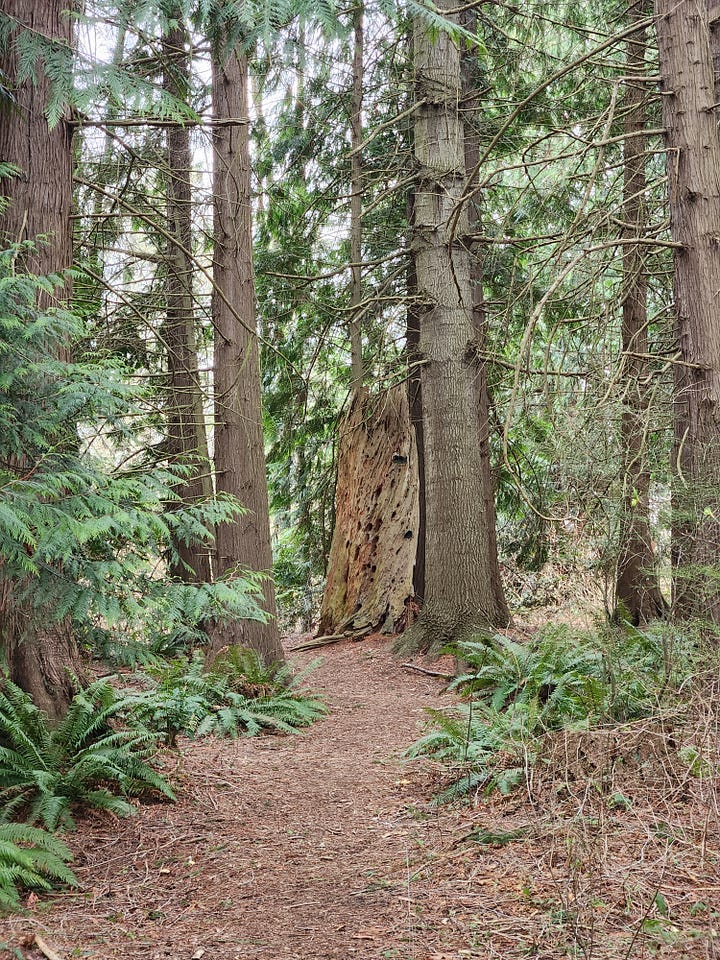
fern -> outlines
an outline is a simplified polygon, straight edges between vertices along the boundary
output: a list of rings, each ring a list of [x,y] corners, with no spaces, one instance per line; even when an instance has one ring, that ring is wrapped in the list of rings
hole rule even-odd
[[[79,805],[108,810],[120,816],[130,815],[134,809],[126,798],[153,791],[174,800],[172,791],[166,782],[147,762],[156,750],[155,739],[149,732],[113,729],[112,724],[127,708],[126,699],[118,698],[107,680],[98,680],[75,696],[62,723],[52,727],[26,694],[7,680],[0,695],[0,801],[7,817],[22,818],[31,823],[41,822],[49,830],[73,825],[72,809]]]
[[[438,798],[448,800],[480,785],[506,792],[522,780],[526,764],[535,762],[543,734],[556,729],[622,722],[651,714],[663,696],[693,670],[694,646],[690,637],[667,636],[670,627],[657,626],[642,632],[631,627],[602,626],[594,634],[576,634],[563,627],[549,627],[524,644],[502,635],[461,644],[456,652],[469,669],[451,685],[468,695],[471,701],[449,712],[431,712],[429,730],[408,752],[409,757],[428,755],[454,769],[452,783]],[[675,657],[667,655],[671,646]]]
[[[212,734],[231,737],[256,735],[266,729],[291,734],[326,714],[325,708],[319,700],[299,687],[304,677],[292,679],[286,665],[265,665],[256,652],[232,647],[216,658],[210,669],[206,669],[205,659],[201,651],[195,651],[191,659],[182,657],[165,664],[149,668],[144,679],[149,688],[141,693],[130,695],[130,717],[151,731],[162,732],[170,745],[174,745],[179,734],[196,737]]]
[[[65,844],[44,830],[23,824],[2,823],[0,827],[0,911],[18,911],[21,907],[20,895],[22,889],[47,891],[60,884],[77,885],[77,879],[67,864],[71,859],[71,853]]]

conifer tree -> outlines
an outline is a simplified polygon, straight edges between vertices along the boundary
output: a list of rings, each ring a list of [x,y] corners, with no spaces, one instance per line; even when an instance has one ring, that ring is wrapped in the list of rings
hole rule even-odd
[[[4,245],[34,241],[32,252],[18,252],[17,267],[45,275],[61,273],[72,266],[71,210],[72,202],[72,128],[63,116],[54,116],[58,93],[48,75],[48,61],[52,59],[54,71],[63,68],[67,80],[72,72],[72,19],[65,0],[9,0],[3,11],[16,23],[0,48],[0,71],[6,91],[1,104],[0,158],[15,167],[15,173],[0,181],[0,191],[9,201],[0,218],[0,232]],[[0,637],[12,680],[33,696],[34,702],[52,718],[62,715],[73,694],[73,677],[82,674],[76,642],[69,617],[55,623],[39,608],[22,600],[24,583],[7,579],[2,583],[0,601]],[[30,63],[23,59],[22,33],[30,29],[44,41],[44,52],[39,58],[37,49]],[[15,460],[4,467],[17,476],[31,474],[38,467],[20,452]],[[66,426],[63,442],[73,444],[72,424]],[[43,295],[44,306],[52,306],[56,295]],[[67,282],[58,295],[68,297],[71,291]]]
[[[648,358],[649,348],[646,260],[643,242],[646,229],[646,139],[643,135],[647,125],[646,116],[645,63],[646,31],[642,27],[627,39],[627,72],[623,127],[624,194],[623,201],[624,223],[622,321],[623,370],[625,387],[621,431],[624,464],[620,532],[620,550],[616,580],[616,598],[623,612],[635,625],[648,622],[664,614],[666,605],[658,586],[649,520],[650,474],[647,462],[648,453],[647,426],[651,387]],[[631,21],[642,22],[646,14],[644,0],[630,1],[629,8]]]
[[[717,225],[720,221],[720,144],[716,114],[717,102],[714,54],[717,45],[715,21],[711,22],[709,4],[677,4],[669,0],[656,0],[655,6],[663,98],[663,117],[667,147],[670,221],[673,240],[682,246],[675,254],[675,306],[677,313],[676,335],[681,357],[675,365],[674,429],[675,445],[673,460],[677,470],[673,488],[673,558],[675,578],[674,612],[720,625],[720,593],[718,571],[720,560],[720,315],[716,306],[720,283],[720,247],[717,241]]]
[[[283,660],[276,617],[275,589],[271,578],[272,556],[262,417],[259,356],[256,326],[249,135],[248,65],[245,54],[222,34],[215,40],[212,59],[214,247],[212,311],[215,336],[214,361],[214,459],[217,490],[235,495],[248,512],[234,523],[219,525],[216,537],[216,576],[223,577],[245,568],[267,574],[263,587],[266,622],[228,623],[214,626],[211,639],[214,652],[233,643],[254,648],[269,662]]]
[[[212,497],[212,488],[202,391],[198,371],[193,282],[195,267],[192,255],[192,203],[190,130],[185,124],[174,124],[167,128],[167,230],[170,240],[167,245],[167,314],[162,333],[163,345],[167,353],[167,408],[168,454],[171,462],[184,462],[186,473],[176,493],[182,502],[192,503]],[[171,26],[163,34],[163,64],[165,89],[178,100],[186,100],[190,83],[188,46],[189,36],[179,6],[170,11]],[[209,582],[211,578],[210,556],[207,548],[194,544],[177,544],[179,562],[171,572],[182,579]]]
[[[467,180],[465,124],[463,119],[461,55],[458,41],[446,31],[438,34],[417,17],[414,34],[414,64],[416,80],[414,147],[418,170],[413,209],[413,245],[418,292],[419,339],[417,348],[421,379],[425,481],[425,586],[422,612],[407,641],[427,650],[477,630],[490,629],[507,623],[508,615],[494,582],[492,541],[486,505],[492,492],[487,491],[479,424],[482,409],[469,244],[468,205],[458,208]],[[451,21],[456,17],[446,2],[440,8]]]

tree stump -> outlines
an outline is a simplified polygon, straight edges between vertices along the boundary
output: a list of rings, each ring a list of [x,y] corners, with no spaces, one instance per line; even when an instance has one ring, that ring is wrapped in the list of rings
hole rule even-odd
[[[389,633],[403,630],[414,609],[413,576],[419,525],[419,488],[417,453],[404,384],[378,394],[370,394],[366,388],[358,390],[340,427],[335,525],[329,557],[327,581],[321,608],[319,632],[323,634],[377,630]]]

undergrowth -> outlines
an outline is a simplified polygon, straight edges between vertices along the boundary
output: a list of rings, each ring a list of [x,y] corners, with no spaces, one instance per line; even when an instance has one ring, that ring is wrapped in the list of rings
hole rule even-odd
[[[73,808],[79,806],[108,810],[121,817],[132,813],[134,808],[127,798],[155,791],[170,799],[174,798],[169,785],[147,762],[156,751],[156,739],[150,732],[114,728],[113,723],[129,708],[127,699],[119,696],[107,680],[98,680],[76,695],[62,721],[52,726],[27,694],[9,681],[5,681],[0,696],[0,805],[5,819],[21,819],[30,824],[41,823],[49,830],[74,826]]]
[[[234,737],[242,735],[253,736],[267,729],[291,734],[325,714],[325,708],[319,700],[301,688],[303,676],[293,678],[287,665],[265,665],[256,652],[232,646],[207,667],[203,653],[197,649],[190,658],[179,657],[164,664],[150,667],[142,678],[148,689],[130,696],[130,719],[148,730],[163,734],[167,744],[173,747],[179,734],[195,737],[211,734]]]
[[[231,736],[254,735],[266,729],[292,734],[326,713],[324,705],[302,687],[305,673],[294,677],[286,664],[266,665],[255,651],[234,647],[224,650],[209,667],[202,652],[148,666],[140,678],[147,688],[141,691],[117,691],[107,679],[97,680],[75,696],[63,720],[53,725],[25,692],[6,678],[0,688],[0,910],[19,910],[21,889],[49,890],[56,885],[76,883],[68,864],[71,852],[49,832],[74,827],[74,813],[83,808],[103,809],[122,817],[135,811],[129,799],[153,792],[174,800],[170,786],[150,764],[160,735],[171,745],[180,733],[195,737],[211,733]]]
[[[0,827],[0,911],[18,911],[21,907],[20,888],[47,892],[59,884],[77,885],[77,879],[68,865],[72,855],[66,845],[47,831],[26,824],[2,823]]]
[[[664,623],[642,631],[626,625],[605,625],[592,632],[580,633],[563,626],[548,627],[525,643],[501,635],[464,643],[452,651],[467,668],[451,685],[466,696],[467,702],[449,711],[430,711],[430,728],[408,752],[409,757],[426,755],[447,764],[452,773],[450,785],[437,799],[446,800],[476,789],[498,789],[505,794],[521,782],[541,753],[544,734],[563,729],[586,730],[651,716],[673,698],[684,681],[691,676],[698,656],[693,638]]]

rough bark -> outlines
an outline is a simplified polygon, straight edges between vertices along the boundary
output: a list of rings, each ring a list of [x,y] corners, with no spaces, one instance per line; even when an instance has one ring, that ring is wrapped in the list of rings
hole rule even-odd
[[[20,175],[0,182],[0,192],[11,200],[0,221],[2,240],[13,242],[45,236],[48,240],[23,259],[23,266],[39,274],[62,272],[72,265],[71,207],[72,203],[72,171],[71,126],[62,121],[51,130],[43,112],[49,100],[50,86],[41,62],[36,66],[37,82],[26,79],[20,84],[14,83],[18,64],[10,43],[0,51],[0,70],[12,87],[15,103],[6,108],[0,120],[0,158],[17,166]],[[81,676],[81,665],[76,642],[68,622],[53,624],[48,616],[30,608],[17,598],[23,585],[5,581],[0,598],[0,637],[12,679],[32,696],[36,703],[52,717],[62,716],[74,691],[71,676]],[[3,11],[18,22],[16,31],[30,29],[70,48],[72,41],[72,23],[66,0],[6,0]],[[44,295],[43,299],[48,305],[50,298]]]
[[[621,438],[623,454],[623,497],[620,525],[620,551],[617,564],[615,595],[618,611],[635,625],[646,623],[665,615],[666,605],[658,584],[649,518],[650,472],[647,461],[647,434],[651,384],[651,373],[647,358],[649,349],[647,301],[647,280],[645,272],[644,248],[640,242],[645,234],[645,202],[646,180],[645,164],[646,92],[644,83],[646,31],[642,28],[629,37],[627,44],[626,71],[628,78],[624,95],[624,161],[623,240],[623,272],[622,333],[624,394],[621,427]],[[629,10],[631,23],[646,18],[645,0],[630,1]]]
[[[351,388],[353,393],[362,387],[364,374],[362,350],[362,325],[361,321],[362,287],[361,262],[362,258],[362,216],[363,164],[361,148],[364,65],[364,42],[363,3],[358,1],[353,14],[353,80],[351,104],[351,189],[350,232],[350,255],[352,275],[351,294],[351,318],[349,327],[351,352]]]
[[[461,57],[457,43],[445,33],[434,34],[419,18],[414,26],[417,109],[415,116],[414,147],[419,170],[414,202],[413,245],[417,279],[420,329],[419,350],[424,436],[426,535],[425,593],[422,614],[405,639],[407,644],[433,650],[448,640],[507,623],[507,611],[497,602],[491,566],[492,548],[486,510],[488,493],[483,469],[478,421],[480,404],[478,356],[474,324],[467,208],[454,218],[466,181],[464,124],[461,112]],[[449,4],[440,4],[448,17]]]
[[[17,71],[17,62],[12,46],[13,38],[24,30],[33,30],[70,48],[72,40],[71,18],[68,13],[68,3],[61,0],[6,0],[3,5],[4,13],[18,22],[6,47],[0,51],[0,68],[9,80],[15,104],[5,102],[0,125],[0,158],[19,167],[21,175],[2,181],[2,192],[12,200],[2,219],[3,239],[13,242],[45,236],[47,240],[24,263],[35,272],[44,274],[68,268],[73,260],[70,221],[72,197],[72,127],[62,121],[50,130],[44,112],[50,93],[50,84],[45,75],[42,62],[38,63],[36,84],[27,78],[19,85],[13,82]]]
[[[321,609],[319,631],[322,635],[340,631],[380,630],[384,632],[397,632],[403,629],[412,610],[414,566],[418,526],[418,488],[417,455],[405,388],[398,386],[380,395],[370,395],[366,389],[357,390],[340,430],[335,525],[328,565],[328,576]]]
[[[418,462],[406,391],[402,386],[372,396],[363,386],[364,374],[361,329],[362,303],[362,193],[363,189],[362,124],[363,86],[363,5],[359,2],[353,13],[354,47],[350,126],[351,154],[350,255],[352,275],[350,304],[351,398],[349,410],[340,427],[334,527],[319,623],[320,634],[333,634],[344,630],[398,632],[406,627],[414,612],[413,572],[418,538]]]
[[[425,589],[425,532],[426,528],[425,499],[424,436],[422,414],[422,389],[418,349],[420,338],[420,316],[417,295],[417,275],[414,252],[410,249],[407,272],[407,293],[408,301],[406,323],[406,351],[408,367],[408,398],[410,419],[413,429],[418,461],[418,493],[419,507],[418,530],[415,561],[413,573],[413,588],[417,603],[422,605]],[[413,219],[414,196],[408,200],[408,223],[412,223]]]
[[[478,423],[484,506],[488,540],[488,554],[487,565],[497,608],[507,622],[509,616],[499,566],[497,542],[497,525],[495,503],[495,485],[491,459],[489,414],[490,402],[486,360],[480,359],[477,367]],[[480,153],[478,126],[480,107],[480,75],[477,48],[465,47],[462,54],[461,69],[465,137],[464,142],[465,167],[469,178],[477,178],[477,170]],[[472,315],[477,353],[480,358],[485,355],[487,342],[487,324],[483,288],[483,268],[482,251],[475,244],[470,249],[470,281],[472,293]],[[480,193],[476,191],[468,204],[468,230],[470,235],[481,235]],[[469,7],[461,12],[461,22],[467,31],[475,35],[477,31],[477,9]]]
[[[5,582],[0,590],[0,637],[11,680],[31,696],[35,705],[53,719],[59,719],[64,715],[75,692],[75,680],[83,678],[83,669],[76,642],[69,619],[59,623],[49,622],[47,615],[17,600],[14,595],[21,585]]]
[[[720,284],[720,245],[717,238],[720,221],[720,138],[718,134],[710,15],[704,3],[677,3],[673,0],[656,0],[655,4],[667,155],[671,231],[674,240],[682,245],[675,255],[675,294],[680,361],[675,366],[674,462],[677,470],[673,491],[674,610],[680,617],[694,617],[720,624],[720,582],[717,573],[720,556],[720,313],[717,301]]]
[[[167,138],[168,177],[166,190],[168,232],[173,239],[167,249],[167,310],[163,333],[167,359],[167,448],[170,462],[184,464],[189,471],[176,486],[176,492],[182,503],[194,503],[212,496],[212,491],[202,389],[198,369],[193,288],[191,168],[190,132],[186,126],[168,127]],[[182,22],[181,10],[177,9],[172,16],[177,25],[163,35],[164,87],[177,99],[185,99],[189,86],[188,30]],[[207,544],[177,543],[175,547],[180,561],[170,565],[170,574],[186,581],[209,582],[211,578],[210,552]]]
[[[257,339],[253,261],[249,129],[247,123],[223,125],[222,120],[248,117],[248,74],[246,58],[234,50],[229,56],[213,54],[213,114],[218,123],[213,135],[214,249],[212,313],[215,332],[214,363],[215,428],[214,455],[217,490],[234,494],[247,509],[247,514],[231,524],[220,524],[216,539],[216,576],[230,575],[235,569],[271,572],[272,561],[267,484],[263,438],[259,355]],[[267,622],[245,621],[215,626],[210,636],[213,651],[236,643],[256,649],[268,662],[284,659],[278,633],[274,585],[270,577],[264,581],[264,609],[272,618]]]

